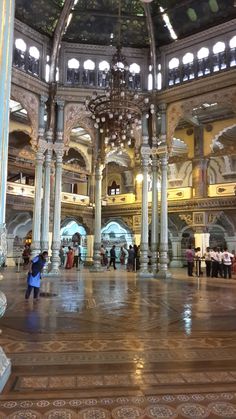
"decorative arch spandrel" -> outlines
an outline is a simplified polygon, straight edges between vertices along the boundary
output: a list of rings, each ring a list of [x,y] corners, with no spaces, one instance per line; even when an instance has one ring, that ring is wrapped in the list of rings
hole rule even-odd
[[[96,137],[96,131],[93,125],[93,121],[90,114],[82,104],[76,103],[68,103],[65,107],[65,111],[64,118],[65,116],[64,125],[64,142],[65,146],[68,146],[70,141],[70,134],[72,129],[77,126],[81,126],[81,128],[85,129],[91,137],[93,144]]]
[[[11,95],[12,99],[20,103],[27,112],[31,125],[31,134],[30,132],[31,142],[33,148],[37,148],[38,136],[38,122],[39,104],[39,100],[37,96],[31,92],[28,91],[15,85],[12,85],[11,91]]]

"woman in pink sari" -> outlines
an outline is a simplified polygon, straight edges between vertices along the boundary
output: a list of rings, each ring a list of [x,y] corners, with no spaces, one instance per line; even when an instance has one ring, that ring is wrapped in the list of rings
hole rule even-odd
[[[66,269],[71,269],[73,266],[74,258],[74,254],[73,250],[70,246],[68,247],[67,258]]]

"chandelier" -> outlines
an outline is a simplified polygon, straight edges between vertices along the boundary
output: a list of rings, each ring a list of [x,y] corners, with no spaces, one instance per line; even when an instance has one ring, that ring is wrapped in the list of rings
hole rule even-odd
[[[122,149],[127,146],[132,146],[134,141],[134,129],[141,127],[141,113],[140,98],[137,89],[131,89],[130,85],[132,81],[133,76],[130,71],[126,58],[122,53],[122,49],[120,43],[120,1],[119,4],[119,38],[118,45],[110,63],[110,70],[103,73],[103,78],[107,87],[102,94],[94,92],[91,98],[86,98],[86,108],[92,113],[92,117],[94,121],[94,127],[98,130],[100,134],[106,149],[117,150],[122,154]]]

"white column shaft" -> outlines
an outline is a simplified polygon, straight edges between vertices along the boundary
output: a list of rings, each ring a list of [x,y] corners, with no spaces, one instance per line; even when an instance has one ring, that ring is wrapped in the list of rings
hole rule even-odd
[[[158,190],[157,186],[158,176],[157,166],[158,165],[154,164],[152,170],[152,212],[151,233],[151,240],[152,262],[152,270],[154,274],[157,270],[157,261],[158,253],[157,255],[158,247],[158,243],[159,223],[158,202]]]
[[[62,153],[58,152],[56,155],[55,179],[55,193],[54,198],[53,221],[53,225],[52,248],[52,256],[51,260],[52,264],[51,274],[59,274],[59,270],[60,260],[59,253],[61,242],[60,234],[61,220],[61,194],[62,172]]]
[[[42,187],[42,178],[43,158],[43,154],[40,150],[36,152],[35,169],[35,184],[34,207],[33,214],[32,237],[32,256],[38,255],[37,254],[41,251],[40,246],[41,224],[41,209]]]
[[[44,184],[43,204],[42,213],[42,229],[41,246],[42,250],[44,250],[48,251],[49,247],[49,228],[50,206],[50,184],[51,162],[51,153],[48,149],[45,156]]]
[[[93,269],[96,270],[100,270],[101,268],[101,259],[100,255],[101,239],[101,215],[102,193],[102,167],[100,163],[96,165],[95,174],[95,210],[94,231],[94,251],[93,258],[94,264]]]

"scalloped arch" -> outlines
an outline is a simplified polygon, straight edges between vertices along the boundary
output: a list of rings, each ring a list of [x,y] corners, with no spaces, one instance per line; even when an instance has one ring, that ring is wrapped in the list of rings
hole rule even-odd
[[[31,125],[31,131],[30,135],[31,139],[31,143],[34,148],[37,146],[38,138],[38,121],[39,105],[39,101],[38,96],[20,87],[13,84],[11,90],[11,97],[22,105],[27,112]]]
[[[94,145],[96,136],[96,131],[93,125],[93,121],[90,114],[83,105],[76,103],[68,103],[65,107],[65,111],[64,118],[65,116],[64,129],[64,142],[65,146],[69,147],[70,135],[71,131],[75,126],[79,126],[87,131],[90,136]]]

